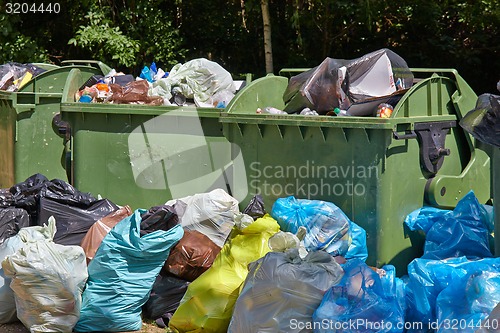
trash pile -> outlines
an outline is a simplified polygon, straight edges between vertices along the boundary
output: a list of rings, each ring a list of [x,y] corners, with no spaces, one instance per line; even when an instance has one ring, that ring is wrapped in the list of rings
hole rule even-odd
[[[283,95],[284,109],[280,110],[271,106],[263,109],[257,109],[257,113],[278,114],[297,114],[311,116],[319,115],[342,116],[371,116],[385,118],[389,118],[394,108],[402,96],[412,87],[414,77],[405,60],[389,49],[381,49],[352,60],[348,60],[327,58],[319,65],[309,70],[292,77]]]
[[[4,90],[6,91],[13,92],[17,91],[33,78],[46,71],[43,69],[33,64],[27,63],[28,64],[23,64],[12,62],[0,65],[0,90]]]
[[[492,207],[479,204],[472,192],[465,196],[453,211],[424,207],[410,214],[405,222],[410,229],[423,231],[427,236],[423,257],[410,262],[407,276],[398,279],[394,266],[370,267],[365,262],[368,256],[365,230],[351,220],[334,203],[290,197],[277,199],[269,214],[257,194],[241,212],[237,200],[221,189],[172,200],[154,207],[132,211],[128,206],[119,207],[110,201],[81,192],[61,180],[50,180],[38,174],[8,189],[0,190],[0,260],[0,324],[19,320],[33,332],[89,332],[98,331],[115,332],[140,330],[144,318],[155,320],[160,327],[168,327],[175,332],[379,332],[448,332],[447,328],[433,324],[462,320],[476,324],[461,332],[474,332],[489,316],[498,321],[498,310],[493,310],[500,302],[500,258],[493,258],[489,246],[492,228]],[[420,328],[414,325],[409,329],[408,323],[422,323]]]
[[[225,108],[236,92],[236,85],[231,76],[224,68],[215,62],[200,57],[182,64],[177,64],[167,73],[153,62],[150,67],[145,66],[138,77],[113,70],[105,76],[99,75],[94,75],[81,87],[75,96],[75,101],[87,103],[134,104],[161,105],[195,105],[199,107]]]

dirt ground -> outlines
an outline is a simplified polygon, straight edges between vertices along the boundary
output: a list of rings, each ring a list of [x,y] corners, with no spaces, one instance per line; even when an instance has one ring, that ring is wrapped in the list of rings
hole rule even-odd
[[[29,329],[25,328],[23,324],[19,322],[15,322],[17,323],[7,324],[0,324],[0,332],[3,333],[29,333]],[[135,331],[132,333],[165,333],[169,332],[169,330],[160,328],[153,323],[147,322],[143,322],[143,326],[141,330],[142,331]]]

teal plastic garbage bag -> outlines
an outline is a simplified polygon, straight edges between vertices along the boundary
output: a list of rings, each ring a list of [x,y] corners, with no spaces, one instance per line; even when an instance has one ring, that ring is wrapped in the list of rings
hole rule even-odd
[[[426,208],[410,213],[404,221],[411,230],[423,230],[426,234],[426,239],[424,249],[423,259],[432,259],[439,260],[448,258],[465,256],[470,259],[479,259],[493,256],[490,250],[489,243],[489,230],[491,226],[491,216],[485,208],[480,204],[472,191],[470,192],[460,200],[456,207],[453,211],[444,211],[433,208]]]
[[[404,302],[399,299],[404,297],[403,283],[392,274],[383,276],[384,270],[381,271],[382,277],[359,259],[348,260],[343,266],[345,274],[339,284],[333,286],[326,292],[320,305],[313,315],[314,327],[314,333],[345,332],[343,333],[402,333],[404,329]],[[381,280],[393,278],[385,282]]]
[[[408,333],[427,332],[432,329],[445,329],[447,324],[451,324],[453,319],[458,320],[467,318],[472,319],[481,317],[485,318],[492,309],[495,297],[499,297],[498,289],[493,293],[488,292],[489,286],[496,286],[498,282],[496,274],[500,273],[500,258],[487,258],[479,260],[469,260],[465,257],[443,260],[415,259],[408,266],[408,280],[405,288],[407,308],[407,321],[415,324],[408,331]],[[482,272],[492,272],[482,276]]]
[[[182,238],[184,233],[181,226],[177,225],[167,231],[159,230],[140,237],[140,231],[141,215],[147,211],[139,208],[130,216],[122,220],[107,234],[88,268],[89,276],[83,296],[83,301],[80,319],[75,327],[76,332],[91,332],[95,331],[114,332],[140,330],[142,325],[141,314],[141,308],[147,301],[155,280],[166,260],[172,247]]]
[[[350,221],[340,208],[332,203],[318,200],[298,199],[292,196],[288,196],[290,197],[277,199],[272,208],[271,216],[278,222],[282,231],[290,232],[296,234],[299,227],[303,226],[308,230],[304,239],[304,245],[307,251],[311,251],[324,250],[334,256],[345,255],[351,243]]]

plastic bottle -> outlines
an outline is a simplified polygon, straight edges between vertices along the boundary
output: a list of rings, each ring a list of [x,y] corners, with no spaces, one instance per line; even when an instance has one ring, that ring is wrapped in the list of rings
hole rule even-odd
[[[334,112],[337,116],[348,116],[348,115],[346,110],[342,110],[338,108],[336,108],[335,107]]]

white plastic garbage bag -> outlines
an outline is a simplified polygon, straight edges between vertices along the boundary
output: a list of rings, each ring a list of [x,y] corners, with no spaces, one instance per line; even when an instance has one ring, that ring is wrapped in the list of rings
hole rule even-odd
[[[200,107],[215,107],[214,103],[221,102],[215,100],[218,95],[230,96],[222,99],[227,104],[232,94],[236,91],[234,83],[230,73],[217,63],[204,58],[200,58],[189,61],[184,64],[177,64],[171,70],[168,77],[160,79],[152,84],[149,90],[149,96],[160,96],[167,100],[172,99],[172,88],[175,87],[181,92],[184,97],[194,99],[196,105]]]
[[[235,223],[235,215],[239,213],[238,201],[221,189],[216,189],[208,193],[202,193],[175,200],[170,200],[165,204],[172,206],[175,212],[179,217],[181,226],[187,230],[195,230],[205,235],[217,245],[222,248]]]
[[[2,263],[5,275],[12,278],[11,287],[14,292],[18,317],[32,333],[45,332],[71,332],[79,318],[81,306],[81,295],[88,275],[85,254],[82,248],[78,246],[67,246],[56,244],[51,240],[56,232],[55,219],[51,216],[48,227],[44,231],[48,232],[51,237],[27,232],[22,229],[19,233],[21,239],[25,244],[15,253],[5,259]]]

